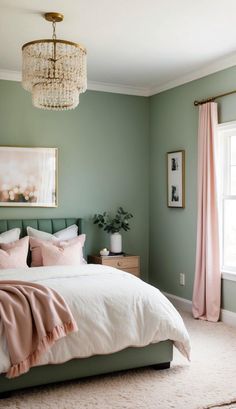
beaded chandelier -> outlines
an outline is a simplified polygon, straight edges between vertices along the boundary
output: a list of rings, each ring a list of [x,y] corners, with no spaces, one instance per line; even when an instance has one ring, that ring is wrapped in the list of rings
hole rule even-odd
[[[73,42],[62,40],[56,38],[56,23],[63,21],[63,15],[58,13],[46,13],[44,16],[46,20],[52,22],[53,28],[53,34],[52,39],[45,39],[32,41],[27,43],[22,46],[22,55],[23,59],[22,66],[22,85],[24,89],[32,93],[32,102],[35,107],[50,110],[65,110],[74,109],[79,103],[79,94],[85,92],[87,88],[87,80],[86,49],[79,44]]]

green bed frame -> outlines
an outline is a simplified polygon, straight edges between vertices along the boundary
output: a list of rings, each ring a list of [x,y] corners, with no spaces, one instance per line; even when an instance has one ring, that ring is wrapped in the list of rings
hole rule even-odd
[[[143,347],[131,347],[112,354],[102,355],[97,355],[87,358],[82,358],[74,359],[62,364],[47,365],[34,367],[27,373],[17,378],[11,379],[7,379],[4,374],[0,374],[0,397],[5,397],[5,394],[11,391],[34,386],[75,379],[101,374],[141,367],[152,366],[156,369],[162,369],[169,368],[173,357],[173,342],[169,340],[165,341]],[[78,218],[55,218],[51,219],[40,219],[0,220],[0,233],[4,232],[13,228],[17,227],[21,228],[21,238],[27,234],[26,227],[29,226],[52,234],[73,224],[77,224],[79,229],[79,234],[83,232],[82,219]]]

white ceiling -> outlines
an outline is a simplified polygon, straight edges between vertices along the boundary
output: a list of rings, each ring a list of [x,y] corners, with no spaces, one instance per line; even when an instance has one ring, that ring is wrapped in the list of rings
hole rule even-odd
[[[236,0],[121,0],[117,1],[105,0],[0,0],[0,76],[8,78],[15,78],[21,67],[21,47],[24,43],[35,39],[51,37],[51,25],[42,19],[41,15],[48,11],[56,11],[64,13],[64,21],[57,25],[57,37],[81,43],[86,46],[88,53],[88,77],[91,90],[100,88],[143,95],[148,95],[232,65],[236,64]]]

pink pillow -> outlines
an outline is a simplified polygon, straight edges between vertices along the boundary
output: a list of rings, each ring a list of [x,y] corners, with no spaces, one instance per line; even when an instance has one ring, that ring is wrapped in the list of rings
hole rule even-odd
[[[80,252],[81,252],[82,262],[79,264],[85,263],[83,259],[83,254],[82,249],[84,245],[86,237],[86,234],[82,234],[71,240],[61,241],[60,240],[54,241],[47,241],[30,237],[29,238],[30,242],[31,256],[32,260],[31,261],[31,267],[36,267],[44,265],[43,263],[42,254],[42,248],[44,244],[50,244],[55,246],[59,246],[59,247],[64,244],[67,245],[75,243],[80,243],[81,247]]]
[[[79,265],[83,264],[83,257],[81,240],[78,238],[68,241],[64,241],[59,243],[57,242],[50,242],[44,241],[41,246],[41,251],[43,263],[43,266],[69,265]]]
[[[0,247],[0,269],[17,268],[28,267],[27,264],[27,259],[29,243],[29,237],[25,237],[21,239],[11,243],[5,244],[1,244]]]

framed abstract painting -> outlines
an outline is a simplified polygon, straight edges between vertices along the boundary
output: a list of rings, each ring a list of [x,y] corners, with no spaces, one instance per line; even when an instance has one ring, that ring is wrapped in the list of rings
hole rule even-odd
[[[56,148],[13,147],[1,146],[0,149],[0,206],[10,207],[14,206],[23,207],[57,207],[57,159],[58,153]]]
[[[179,151],[169,152],[167,154],[167,203],[168,207],[175,208],[185,208],[185,153],[184,149]]]

